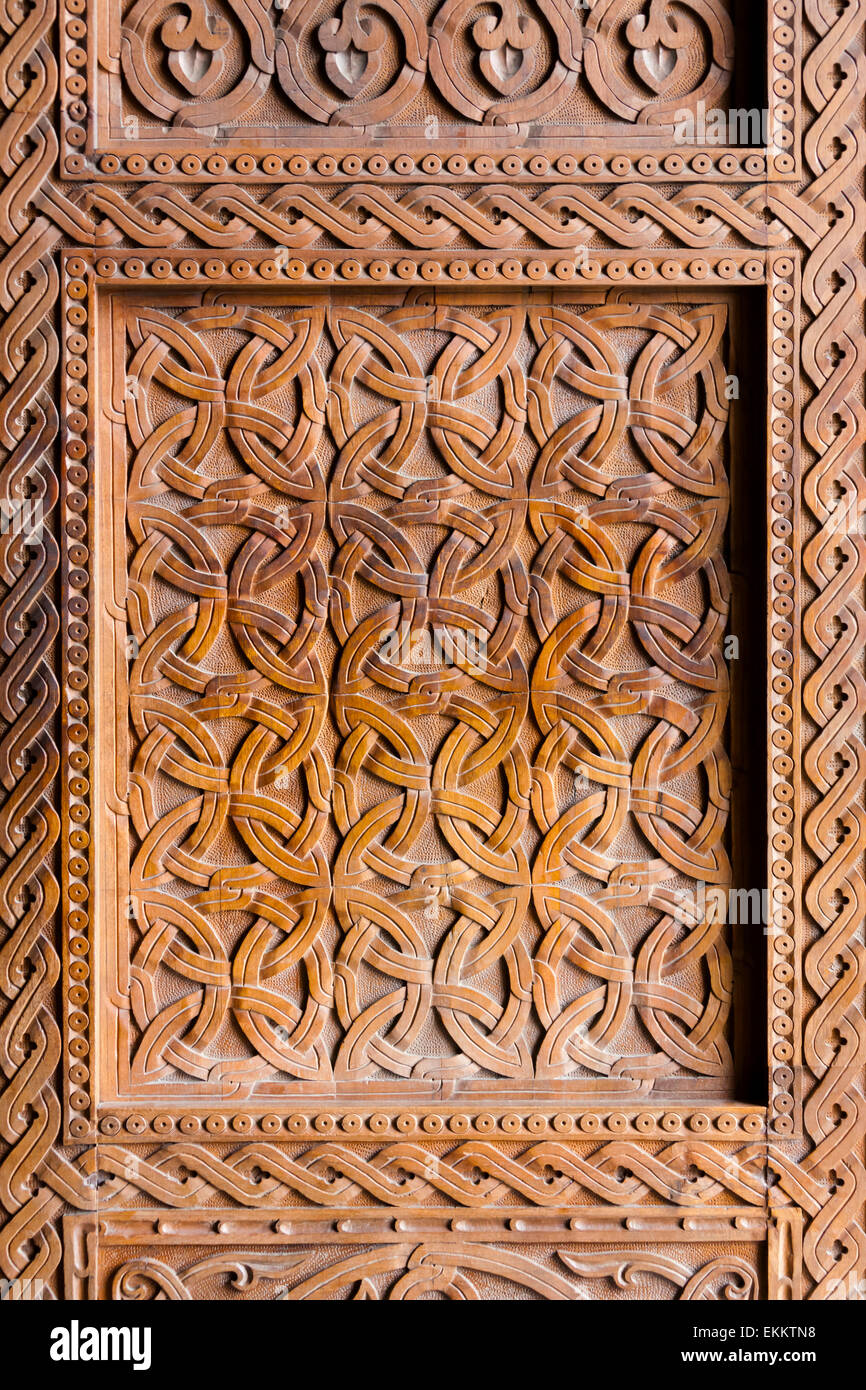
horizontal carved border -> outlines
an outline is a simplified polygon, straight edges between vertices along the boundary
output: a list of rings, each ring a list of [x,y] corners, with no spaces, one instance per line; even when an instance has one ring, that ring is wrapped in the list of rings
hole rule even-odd
[[[92,261],[93,282],[101,286],[157,284],[187,288],[208,288],[247,285],[261,289],[297,284],[309,288],[324,288],[328,283],[385,287],[420,286],[501,288],[521,283],[536,290],[575,282],[587,288],[627,284],[648,286],[687,283],[693,285],[764,284],[767,259],[762,253],[732,251],[682,262],[660,252],[615,254],[594,252],[588,257],[564,257],[554,253],[519,252],[492,254],[469,252],[427,259],[392,253],[302,252],[289,258],[275,257],[272,251],[249,250],[243,257],[203,257],[200,253],[168,252],[164,254],[101,256]],[[89,266],[83,255],[73,258]]]
[[[291,1137],[238,1141],[236,1135],[221,1134],[152,1148],[152,1135],[132,1147],[100,1137],[96,1159],[82,1163],[84,1171],[99,1173],[99,1204],[104,1209],[149,1203],[148,1218],[157,1222],[167,1210],[184,1210],[209,1223],[211,1207],[229,1203],[241,1208],[273,1207],[294,1216],[305,1207],[353,1209],[366,1219],[375,1216],[371,1199],[389,1209],[454,1207],[496,1213],[509,1204],[527,1202],[545,1209],[570,1209],[574,1229],[597,1228],[598,1219],[661,1221],[692,1231],[718,1216],[720,1202],[745,1219],[768,1206],[773,1191],[765,1143],[759,1136],[743,1146],[718,1148],[715,1137],[704,1131],[704,1137],[611,1138],[581,1134],[568,1140],[557,1135],[527,1144],[527,1136],[476,1137],[444,1132],[381,1145],[377,1138],[314,1135],[312,1147]]]
[[[644,125],[638,135],[626,121],[605,124],[598,133],[560,127],[554,138],[542,120],[533,124],[529,140],[519,145],[492,125],[466,129],[458,142],[442,138],[420,144],[400,141],[399,127],[346,131],[345,140],[319,153],[327,125],[311,135],[306,127],[303,148],[289,126],[267,139],[245,140],[241,127],[211,143],[156,128],[145,138],[118,138],[110,133],[105,93],[119,90],[121,79],[119,21],[99,0],[67,0],[61,31],[61,174],[70,179],[156,179],[174,184],[204,180],[299,182],[317,176],[338,181],[417,180],[419,176],[444,182],[531,178],[587,182],[688,179],[696,176],[750,182],[795,180],[799,175],[801,12],[796,0],[760,0],[767,59],[768,128],[775,133],[775,143],[767,148],[697,144],[671,153],[672,126]],[[479,152],[466,154],[473,138],[482,142]],[[373,129],[377,150],[368,151]]]
[[[542,1110],[537,1101],[518,1110],[514,1102],[485,1109],[469,1108],[464,1099],[459,1105],[407,1106],[406,1102],[364,1112],[334,1103],[330,1109],[281,1105],[282,1114],[246,1106],[233,1114],[225,1101],[217,1111],[204,1104],[191,1109],[130,1103],[122,1111],[116,1104],[97,1107],[99,1136],[184,1142],[194,1138],[258,1135],[271,1138],[311,1138],[330,1136],[401,1140],[410,1135],[428,1139],[441,1135],[505,1138],[568,1135],[662,1138],[688,1133],[726,1141],[758,1136],[766,1131],[764,1108],[737,1104],[711,1105],[698,1109],[683,1104],[665,1107],[621,1103],[616,1106],[564,1110],[549,1106]],[[74,1139],[94,1140],[98,1135],[80,1113],[70,1121],[70,1132]]]
[[[543,1299],[574,1300],[599,1297],[599,1284],[606,1293],[641,1286],[641,1277],[656,1276],[654,1297],[756,1299],[764,1293],[769,1222],[765,1214],[744,1215],[724,1208],[691,1221],[673,1210],[651,1217],[624,1213],[574,1216],[516,1208],[501,1213],[455,1218],[446,1210],[401,1213],[329,1211],[326,1217],[261,1211],[250,1217],[230,1211],[164,1217],[130,1210],[64,1219],[64,1293],[69,1300],[230,1297],[250,1290],[258,1297],[293,1301],[334,1297],[398,1299],[453,1289],[451,1296],[477,1297],[472,1280],[489,1275]],[[648,1240],[663,1250],[635,1248],[635,1242]],[[717,1242],[734,1247],[719,1256]],[[386,1275],[385,1289],[376,1285]]]
[[[394,267],[409,275],[408,266],[454,265],[453,278],[465,278],[474,264],[489,278],[491,262],[512,268],[526,264],[532,280],[571,260],[587,271],[606,250],[605,273],[621,280],[632,264],[645,279],[654,256],[667,278],[706,278],[712,264],[724,278],[732,278],[727,259],[737,250],[761,252],[790,245],[792,238],[812,249],[823,237],[825,214],[819,202],[805,199],[787,187],[708,184],[700,181],[662,187],[646,183],[586,188],[576,184],[441,186],[421,182],[403,187],[311,185],[286,188],[219,183],[184,188],[149,183],[120,190],[104,183],[81,185],[73,198],[42,194],[39,205],[74,230],[76,241],[110,252],[127,242],[154,252],[188,245],[213,248],[212,268],[229,261],[243,279],[243,259],[233,259],[249,247],[273,244],[271,276],[297,277],[305,266],[328,265],[334,245],[353,254],[340,262],[347,279],[369,273],[380,280]]]

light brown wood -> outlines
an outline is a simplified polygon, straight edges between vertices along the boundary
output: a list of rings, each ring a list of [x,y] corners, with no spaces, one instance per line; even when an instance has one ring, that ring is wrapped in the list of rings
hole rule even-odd
[[[760,5],[764,71],[757,71],[755,9],[714,0],[496,0],[167,4],[66,0],[62,10],[7,7],[4,29],[2,447],[3,527],[2,810],[3,1194],[2,1276],[72,1298],[206,1297],[574,1299],[847,1298],[865,1275],[862,1165],[863,675],[862,146],[863,2]]]

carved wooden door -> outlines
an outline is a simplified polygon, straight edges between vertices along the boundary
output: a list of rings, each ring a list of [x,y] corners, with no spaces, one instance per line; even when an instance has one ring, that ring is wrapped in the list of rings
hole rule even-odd
[[[863,1277],[863,712],[863,0],[276,0],[8,1],[2,27],[2,582],[0,991],[2,995],[4,1288],[75,1298],[839,1299]]]

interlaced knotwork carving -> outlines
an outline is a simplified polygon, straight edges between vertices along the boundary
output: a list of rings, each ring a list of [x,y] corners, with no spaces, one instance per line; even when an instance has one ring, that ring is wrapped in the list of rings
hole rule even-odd
[[[692,148],[667,142],[672,108],[726,101],[733,52],[726,4],[493,5],[386,6],[124,6],[122,42],[95,28],[94,9],[8,0],[0,9],[0,612],[0,1204],[0,1274],[57,1292],[62,1255],[74,1297],[271,1289],[277,1297],[534,1297],[756,1295],[779,1297],[845,1298],[863,1277],[863,593],[863,0],[773,0],[767,6],[772,140],[768,148]],[[787,257],[771,296],[769,557],[774,655],[769,666],[772,882],[789,884],[772,909],[769,1107],[697,1103],[731,1079],[725,1016],[731,974],[724,934],[689,916],[689,887],[725,883],[724,671],[714,663],[725,612],[724,333],[710,346],[723,305],[700,281],[762,295],[768,247]],[[112,546],[91,524],[88,489],[120,459],[120,575],[132,574],[132,852],[117,861],[134,912],[115,922],[135,978],[127,1076],[158,1102],[106,1115],[92,1071],[92,1017],[112,1026],[122,1011],[92,967],[107,943],[91,913],[88,855],[104,859],[105,819],[91,815],[90,582]],[[147,280],[111,405],[84,325],[99,293],[89,281],[57,311],[60,248],[81,249],[76,278],[101,254],[127,251],[126,276]],[[321,1222],[338,1195],[381,1223],[362,1251],[337,1251],[276,1229],[283,1207]],[[304,289],[264,307],[240,286],[260,246]],[[232,1104],[268,1082],[300,1095],[330,1069],[326,1100],[293,1114]],[[229,299],[178,287],[188,269],[238,247]],[[694,1206],[713,1245],[635,1234],[634,1207],[675,1224]],[[129,374],[129,453],[107,454],[86,413],[96,398],[115,435]],[[424,664],[411,655],[434,610],[465,636]],[[333,1091],[387,1078],[392,1103],[348,1113]],[[415,1204],[435,1234],[396,1245],[385,1223]],[[504,1105],[437,1105],[451,1084],[500,1088]],[[409,623],[408,655],[370,640],[385,611]],[[218,1209],[264,1222],[249,1238],[213,1234]],[[164,1101],[170,1083],[190,1094],[221,1086],[209,1112]],[[161,1211],[192,1223],[157,1251],[148,1244]],[[368,279],[317,319],[326,276],[350,289],[359,267]],[[78,1242],[97,1211],[106,1234],[99,1268]],[[4,523],[23,502],[46,517],[25,539]],[[622,1085],[688,1100],[594,1102]],[[134,261],[138,247],[165,255],[171,287]],[[310,72],[295,36],[308,11],[317,49]],[[540,1098],[567,1085],[589,1099],[556,1111]],[[424,273],[446,296],[400,298]],[[470,276],[477,298],[455,302],[452,282]],[[56,388],[60,337],[66,338],[65,395]],[[616,280],[650,290],[603,299]],[[703,1136],[666,1149],[665,1130]],[[584,136],[600,120],[625,135]],[[387,122],[382,148],[362,130]]]
[[[129,623],[137,653],[129,679],[129,710],[138,741],[129,788],[131,815],[139,846],[130,870],[131,909],[141,932],[131,975],[135,1016],[142,1033],[132,1082],[148,1083],[170,1068],[213,1081],[281,1072],[308,1078],[331,1074],[322,1036],[331,997],[331,965],[324,945],[330,886],[323,838],[331,777],[318,740],[327,705],[326,675],[318,651],[326,614],[326,572],[317,551],[325,519],[325,491],[317,449],[324,422],[324,376],[316,356],[323,325],[322,310],[294,314],[284,322],[256,309],[207,304],[175,318],[156,309],[131,318],[128,419],[133,450],[125,512],[134,549],[129,562]],[[213,1060],[227,1010],[260,1061]],[[225,372],[207,346],[216,333],[242,335],[243,345]],[[167,970],[194,987],[168,1003],[159,999],[159,975]],[[190,404],[167,415],[151,397],[159,389]],[[250,926],[229,945],[224,924],[242,914]],[[307,986],[286,985],[300,971]]]
[[[130,311],[127,414],[131,456],[125,511],[130,537],[128,606],[135,649],[127,698],[137,741],[131,769],[131,911],[138,929],[129,988],[139,1035],[130,1080],[133,1089],[181,1073],[213,1084],[288,1075],[354,1084],[381,1074],[420,1078],[608,1075],[632,1082],[688,1073],[730,1076],[725,1029],[732,982],[723,925],[697,906],[697,883],[730,884],[724,840],[729,781],[723,736],[728,694],[720,641],[726,625],[723,302],[676,312],[614,294],[602,306],[488,310],[459,300],[435,307],[411,294],[395,307],[301,306],[280,311],[215,301],[176,314],[155,308]],[[342,842],[326,857],[331,782],[324,727],[328,698],[339,736],[333,811]],[[340,647],[330,669],[323,664],[328,534],[332,537],[330,617]],[[228,1015],[247,1041],[241,1057],[228,1055]],[[328,928],[331,885],[341,941]],[[334,460],[327,489],[321,459],[329,446]],[[190,988],[165,994],[166,972]]]
[[[721,646],[727,619],[729,587],[722,551],[729,502],[722,441],[728,416],[720,345],[726,322],[723,304],[678,313],[616,299],[579,315],[563,308],[531,315],[540,349],[529,382],[533,427],[541,451],[532,481],[531,518],[540,547],[532,571],[533,614],[543,645],[532,676],[532,700],[544,741],[536,757],[536,816],[545,834],[535,865],[536,900],[546,934],[537,956],[536,1001],[546,1031],[538,1059],[543,1075],[564,1076],[577,1063],[599,1074],[659,1076],[681,1067],[711,1076],[724,1073],[730,1061],[723,1034],[732,977],[721,921],[696,906],[696,882],[727,890],[732,880],[723,838],[729,809],[730,776],[723,735],[728,703],[728,679]],[[656,1044],[654,1056],[628,1056],[612,1042],[632,1006]],[[565,1001],[561,984],[574,964],[606,981],[595,991]],[[685,983],[687,970],[705,961],[712,985],[700,1004]],[[586,793],[564,801],[556,780],[563,767],[587,781]],[[618,345],[637,330],[642,350],[625,363]],[[645,916],[650,929],[628,946],[635,911]],[[572,413],[581,396],[589,403]]]

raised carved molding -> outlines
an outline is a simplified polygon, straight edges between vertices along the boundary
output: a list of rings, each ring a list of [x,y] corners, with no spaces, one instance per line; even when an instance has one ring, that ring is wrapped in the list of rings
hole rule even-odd
[[[603,172],[619,180],[634,172],[680,176],[687,163],[670,149],[674,129],[685,115],[728,108],[735,32],[727,0],[680,0],[675,12],[660,0],[598,0],[586,6],[560,0],[498,0],[490,7],[471,0],[373,0],[295,0],[273,7],[256,0],[230,7],[221,0],[186,0],[179,6],[142,0],[118,8],[102,0],[73,0],[73,18],[65,26],[61,53],[63,170],[67,176],[156,177],[174,182],[201,175],[303,180],[314,170],[327,177],[483,176],[546,173],[594,180]],[[722,145],[712,132],[691,152],[693,172],[741,173],[748,178],[788,178],[797,166],[795,131],[799,13],[792,0],[777,0],[785,12],[763,34],[772,75],[766,128],[749,125]]]
[[[339,1299],[397,1301],[435,1295],[462,1300],[496,1298],[576,1301],[616,1295],[616,1290],[638,1290],[644,1298],[696,1300],[721,1298],[747,1300],[759,1297],[763,1285],[756,1259],[755,1231],[736,1233],[733,1249],[721,1257],[693,1236],[687,1245],[666,1234],[666,1244],[648,1254],[625,1245],[616,1250],[587,1243],[565,1223],[515,1215],[502,1223],[470,1224],[456,1236],[452,1227],[404,1217],[397,1231],[340,1219],[336,1236],[301,1222],[290,1223],[267,1212],[241,1225],[225,1213],[207,1228],[200,1222],[173,1219],[170,1232],[156,1232],[133,1213],[120,1213],[107,1219],[72,1218],[65,1227],[69,1253],[65,1290],[67,1297],[112,1300],[260,1297],[288,1301]],[[154,1247],[147,1258],[129,1258],[129,1245],[141,1239]],[[721,1219],[706,1236],[732,1233]],[[515,1248],[515,1223],[519,1223],[521,1248]]]

